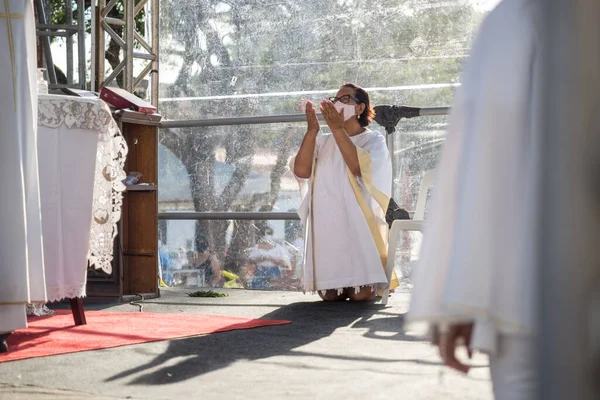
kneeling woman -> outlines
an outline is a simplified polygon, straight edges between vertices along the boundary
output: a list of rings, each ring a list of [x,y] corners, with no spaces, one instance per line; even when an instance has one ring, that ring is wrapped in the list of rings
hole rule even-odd
[[[341,86],[335,97],[321,103],[320,108],[324,119],[331,131],[330,135],[317,136],[320,129],[315,110],[311,103],[307,103],[306,110],[308,128],[296,157],[292,161],[291,167],[299,182],[303,200],[298,212],[308,236],[304,263],[303,280],[304,291],[317,291],[324,300],[343,300],[366,301],[374,298],[378,287],[387,284],[384,267],[387,256],[387,227],[385,216],[391,193],[392,177],[391,161],[384,135],[366,128],[374,116],[367,91],[353,84],[348,83]],[[398,285],[394,278],[392,288]]]

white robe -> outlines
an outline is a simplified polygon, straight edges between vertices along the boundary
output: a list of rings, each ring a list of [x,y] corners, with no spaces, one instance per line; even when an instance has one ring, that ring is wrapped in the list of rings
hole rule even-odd
[[[1,0],[0,5],[0,72],[0,164],[0,276],[0,332],[7,332],[26,327],[26,302],[46,302],[37,157],[37,127],[36,38],[33,5],[32,0]]]
[[[333,135],[318,136],[314,156],[316,160],[311,178],[307,180],[298,178],[303,201],[298,211],[307,237],[302,276],[303,291],[312,291],[381,284],[388,282],[383,268],[387,255],[387,226],[385,220],[385,213],[391,192],[392,176],[391,161],[384,136],[377,132],[368,130],[350,138],[357,147],[362,177],[356,178],[350,173]]]
[[[538,202],[538,151],[541,141],[534,123],[534,111],[540,99],[534,95],[539,84],[539,28],[540,0],[505,0],[490,13],[482,24],[461,78],[462,85],[457,92],[449,119],[447,138],[437,170],[437,177],[419,261],[414,272],[414,288],[407,320],[409,329],[416,329],[415,322],[438,323],[475,322],[472,347],[491,353],[496,351],[498,334],[535,334],[536,283],[535,274],[535,207]]]

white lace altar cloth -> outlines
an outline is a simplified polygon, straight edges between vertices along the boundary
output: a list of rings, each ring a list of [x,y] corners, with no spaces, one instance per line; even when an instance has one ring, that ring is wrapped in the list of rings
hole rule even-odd
[[[122,182],[125,178],[124,165],[127,152],[127,145],[107,105],[102,100],[56,95],[40,95],[38,103],[38,149],[44,242],[44,254],[48,301],[55,301],[65,298],[84,297],[86,293],[86,279],[88,264],[109,274],[112,273],[113,245],[117,230],[117,224],[121,217],[122,197],[125,186]]]

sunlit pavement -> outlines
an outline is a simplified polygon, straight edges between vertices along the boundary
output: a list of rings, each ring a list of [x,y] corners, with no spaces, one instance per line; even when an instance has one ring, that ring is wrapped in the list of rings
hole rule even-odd
[[[342,397],[380,399],[492,399],[486,357],[476,356],[473,361],[474,367],[466,377],[443,369],[433,347],[403,333],[403,314],[407,310],[409,295],[406,291],[392,295],[386,308],[380,304],[324,303],[315,295],[287,292],[263,292],[240,290],[219,290],[230,294],[226,298],[193,298],[186,296],[191,290],[163,289],[159,299],[146,300],[143,304],[143,312],[194,313],[291,320],[293,324],[216,334],[175,340],[4,363],[0,363],[0,399],[83,399],[90,400],[124,398],[139,399],[260,399],[302,398],[323,399]],[[139,307],[128,304],[101,304],[87,303],[86,309],[139,312]]]

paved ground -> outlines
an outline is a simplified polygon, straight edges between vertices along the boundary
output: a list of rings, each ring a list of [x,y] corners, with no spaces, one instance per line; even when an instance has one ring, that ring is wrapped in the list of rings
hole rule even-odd
[[[492,398],[487,360],[481,356],[474,359],[475,367],[467,377],[442,369],[433,347],[403,334],[403,315],[406,311],[408,294],[393,294],[387,307],[377,304],[324,303],[315,296],[298,293],[231,290],[228,298],[189,298],[184,290],[163,290],[161,298],[143,302],[143,311],[176,313],[183,312],[292,320],[290,325],[221,333],[190,338],[12,362],[0,363],[0,399],[135,399],[355,399],[471,399],[484,400]],[[138,306],[126,304],[87,304],[88,309],[140,312]]]

